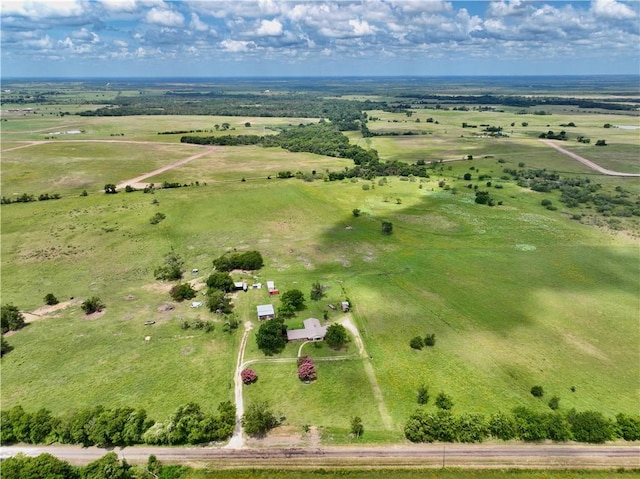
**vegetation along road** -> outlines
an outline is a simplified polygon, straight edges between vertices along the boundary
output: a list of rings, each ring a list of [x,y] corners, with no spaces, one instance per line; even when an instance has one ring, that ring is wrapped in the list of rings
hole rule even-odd
[[[639,446],[599,445],[496,445],[436,444],[428,445],[372,446],[304,448],[237,449],[168,447],[134,447],[113,449],[120,458],[132,463],[144,463],[150,455],[155,455],[161,462],[172,463],[214,462],[217,467],[237,467],[242,468],[250,466],[289,467],[356,467],[365,465],[369,468],[394,466],[417,467],[464,467],[475,468],[482,467],[501,468],[505,467],[526,468],[635,468],[640,467],[640,450]],[[0,457],[4,458],[20,453],[30,456],[48,453],[73,464],[85,464],[98,459],[109,451],[95,447],[84,448],[77,446],[11,446],[0,448]]]

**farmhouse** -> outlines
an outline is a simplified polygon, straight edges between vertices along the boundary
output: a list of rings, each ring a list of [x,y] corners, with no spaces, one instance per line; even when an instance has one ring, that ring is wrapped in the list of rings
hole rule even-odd
[[[275,318],[275,314],[274,309],[272,304],[269,304],[265,305],[258,305],[257,308],[257,312],[258,320],[262,321],[263,320],[269,320]]]
[[[287,331],[287,341],[303,341],[307,340],[314,341],[319,341],[323,340],[326,334],[327,328],[326,326],[321,326],[320,321],[315,318],[308,318],[303,322],[304,326],[304,329],[295,329]]]

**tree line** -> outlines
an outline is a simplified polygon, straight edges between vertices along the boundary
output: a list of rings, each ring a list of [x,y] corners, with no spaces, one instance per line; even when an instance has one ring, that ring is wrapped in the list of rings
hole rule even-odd
[[[222,441],[231,437],[235,426],[235,406],[228,401],[219,404],[216,413],[204,412],[198,404],[192,403],[181,406],[163,422],[158,422],[148,417],[145,409],[135,409],[131,407],[106,408],[101,405],[69,412],[56,417],[48,410],[43,408],[33,413],[27,412],[19,404],[8,410],[0,411],[0,444],[20,443],[37,444],[60,443],[65,444],[80,444],[85,447],[92,446],[106,447],[121,446],[130,446],[136,444],[165,445],[200,444],[215,441]]]
[[[640,439],[640,415],[617,414],[614,422],[599,412],[591,411],[578,412],[573,409],[564,414],[559,412],[537,412],[524,407],[517,407],[509,413],[498,412],[488,418],[481,414],[464,413],[456,415],[445,409],[434,412],[421,409],[412,414],[405,425],[404,432],[406,438],[413,442],[481,442],[487,439],[534,441],[552,440],[559,442],[573,441],[591,443],[602,443],[616,439],[623,439],[629,441],[636,441]]]

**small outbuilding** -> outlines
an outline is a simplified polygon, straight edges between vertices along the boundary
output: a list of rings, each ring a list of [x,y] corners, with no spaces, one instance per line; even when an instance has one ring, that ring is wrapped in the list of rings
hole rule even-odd
[[[341,302],[341,308],[343,312],[349,312],[350,310],[350,304],[348,301],[345,301]]]
[[[309,318],[303,321],[304,329],[297,329],[287,330],[287,341],[320,341],[325,338],[327,330],[327,326],[322,326],[319,320],[315,318]]]
[[[269,320],[275,318],[275,313],[274,308],[272,304],[265,305],[257,305],[257,312],[258,320],[262,321],[263,320]]]

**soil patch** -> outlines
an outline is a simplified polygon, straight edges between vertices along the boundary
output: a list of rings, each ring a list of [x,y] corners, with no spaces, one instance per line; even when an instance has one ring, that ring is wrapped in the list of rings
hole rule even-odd
[[[83,317],[83,319],[88,320],[94,320],[98,319],[103,316],[106,312],[105,310],[101,310],[87,315],[85,314]]]

